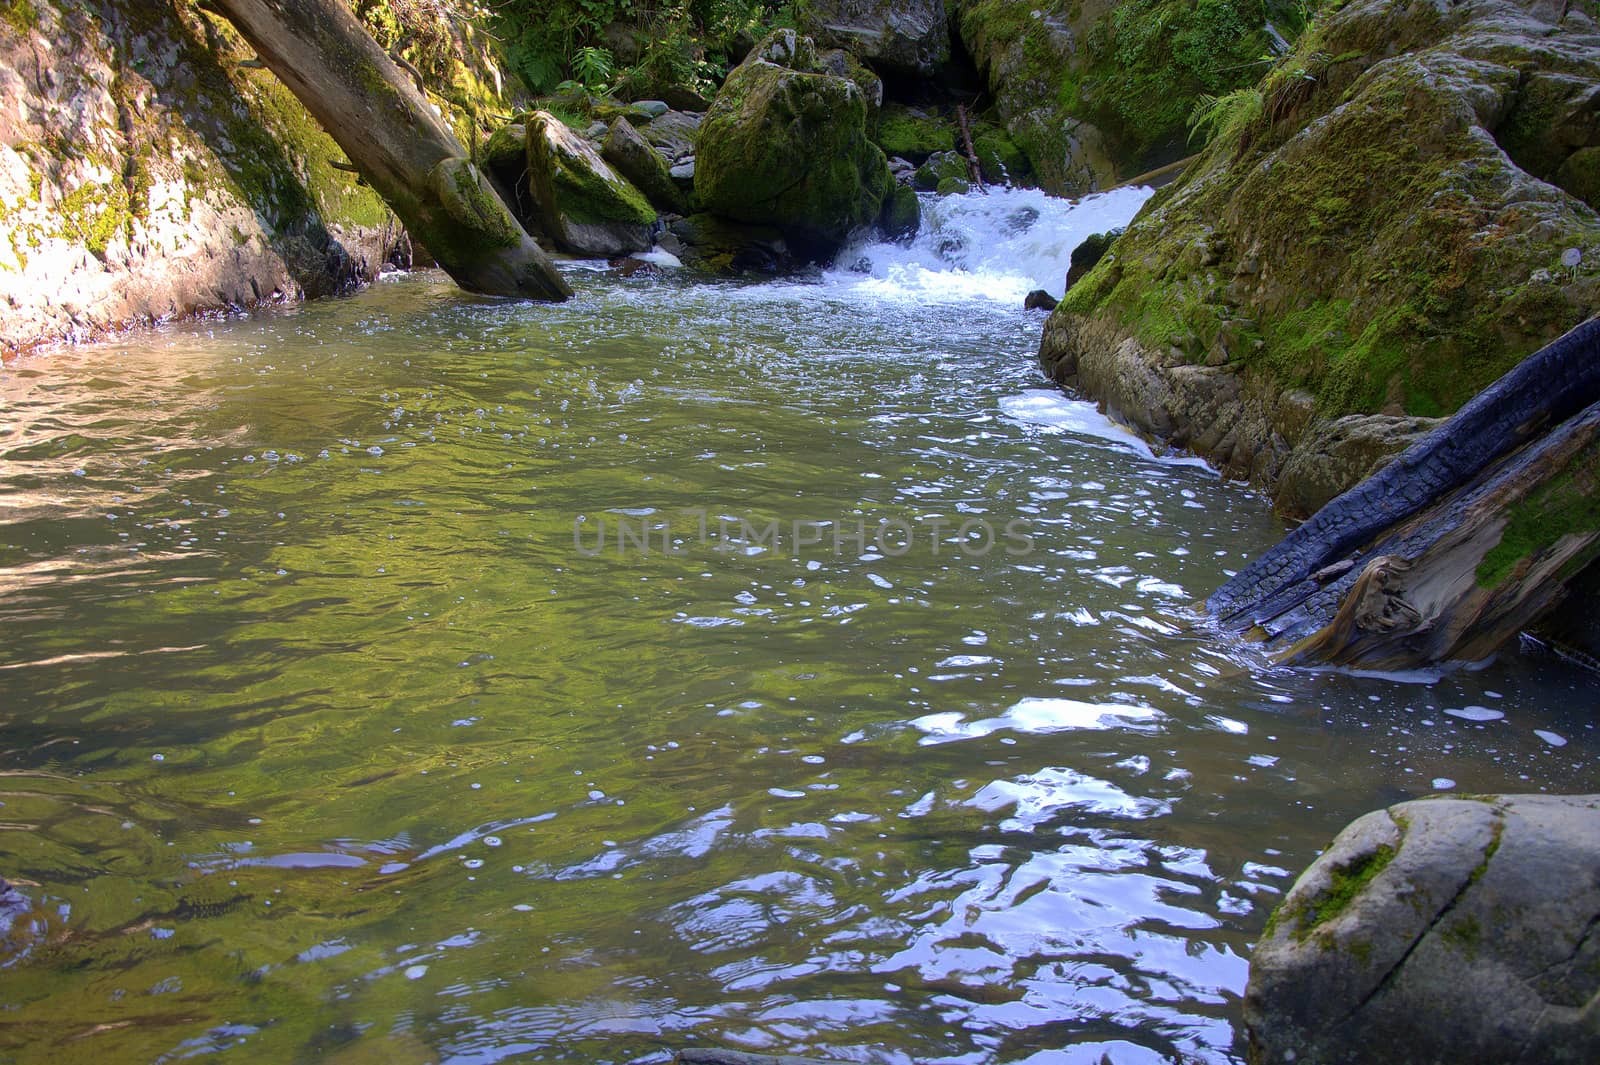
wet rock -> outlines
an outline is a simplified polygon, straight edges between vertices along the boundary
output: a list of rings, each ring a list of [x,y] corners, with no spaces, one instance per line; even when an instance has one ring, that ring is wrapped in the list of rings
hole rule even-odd
[[[657,213],[642,193],[610,166],[590,144],[549,113],[536,110],[526,120],[529,184],[542,230],[572,254],[609,258],[651,248]]]
[[[1319,426],[1307,444],[1292,453],[1279,475],[1276,497],[1277,511],[1289,517],[1305,517],[1315,512],[1353,484],[1365,480],[1439,424],[1437,419],[1383,415],[1348,415]]]
[[[1046,291],[1041,289],[1028,292],[1024,302],[1024,308],[1028,310],[1038,309],[1047,311],[1051,311],[1058,305],[1058,301]]]
[[[675,182],[668,166],[662,155],[642,137],[628,121],[619,117],[613,121],[601,149],[601,156],[637,188],[656,207],[663,211],[682,214],[688,211],[688,198]]]
[[[731,221],[776,227],[808,258],[826,258],[853,235],[877,223],[888,184],[887,163],[881,151],[866,138],[867,103],[854,81],[819,72],[813,42],[786,29],[770,34],[743,64],[731,72],[706,116],[696,141],[695,193],[706,209]]]
[[[774,274],[786,272],[796,264],[781,232],[772,227],[748,225],[732,222],[707,213],[700,213],[677,220],[670,225],[669,233],[681,243],[681,250],[676,253],[685,266],[703,273],[721,276],[748,274]]]
[[[1065,280],[1065,285],[1067,292],[1100,261],[1123,230],[1118,228],[1102,233],[1092,234],[1084,240],[1072,251]]]
[[[840,1065],[840,1063],[788,1055],[770,1055],[715,1049],[686,1049],[677,1053],[674,1065]]]
[[[879,227],[887,239],[909,241],[919,231],[921,218],[920,203],[914,190],[897,182],[891,182],[891,186],[884,198],[882,215],[879,222]]]
[[[846,49],[880,71],[902,78],[927,78],[949,62],[951,45],[944,0],[814,0],[802,8],[801,28],[825,46]]]
[[[951,150],[933,154],[917,169],[913,181],[914,186],[920,191],[936,191],[945,180],[953,180],[965,183],[969,180],[970,172],[967,160],[957,152]]]
[[[1600,796],[1509,795],[1412,801],[1365,816],[1346,828],[1285,896],[1253,954],[1244,1005],[1253,1062],[1365,1063],[1380,1059],[1390,1062],[1495,1061],[1575,1063],[1600,1060],[1600,1027],[1593,1016],[1600,976]]]

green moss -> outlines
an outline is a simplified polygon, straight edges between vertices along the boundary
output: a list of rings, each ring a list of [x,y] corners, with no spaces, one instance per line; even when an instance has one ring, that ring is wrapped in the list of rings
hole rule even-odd
[[[1333,869],[1328,889],[1315,898],[1304,900],[1292,915],[1295,921],[1294,938],[1301,941],[1307,938],[1321,926],[1331,921],[1344,911],[1394,858],[1397,849],[1387,845],[1380,845],[1371,852]]]
[[[1476,582],[1481,587],[1493,590],[1521,571],[1523,562],[1536,558],[1568,535],[1600,534],[1600,448],[1592,447],[1575,461],[1569,469],[1510,509],[1499,543],[1486,554],[1476,570]],[[1600,552],[1600,544],[1593,544],[1575,560],[1575,567],[1584,564]]]
[[[903,158],[913,163],[921,164],[931,155],[937,152],[955,150],[955,140],[950,121],[935,115],[919,114],[899,105],[886,105],[881,113],[876,140],[887,156]]]
[[[82,245],[98,258],[104,259],[110,242],[127,223],[129,218],[127,190],[119,184],[103,186],[86,185],[65,196],[59,204],[57,211],[64,235]]]
[[[2,21],[18,34],[26,34],[37,27],[39,20],[38,12],[31,0],[0,0],[0,21]]]
[[[1600,147],[1591,147],[1578,150],[1568,157],[1557,170],[1554,179],[1555,183],[1565,191],[1584,202],[1596,211],[1600,211]]]
[[[952,176],[943,178],[939,181],[935,191],[941,196],[965,194],[970,191],[970,185],[966,179]]]

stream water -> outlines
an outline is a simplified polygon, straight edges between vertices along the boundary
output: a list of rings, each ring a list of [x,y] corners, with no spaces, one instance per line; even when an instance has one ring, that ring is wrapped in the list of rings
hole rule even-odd
[[[1236,1061],[1249,945],[1294,877],[1347,821],[1371,808],[1433,791],[1594,791],[1599,750],[1594,679],[1530,651],[1428,682],[1273,669],[1196,628],[1191,605],[1282,533],[1263,498],[1184,459],[1161,455],[1043,384],[1033,363],[1041,318],[1019,309],[1028,288],[1059,284],[1073,242],[1129,218],[1144,194],[1132,190],[1072,206],[1020,191],[936,202],[915,246],[857,248],[841,271],[787,282],[713,283],[568,267],[579,298],[557,307],[474,300],[432,273],[392,278],[350,298],[230,320],[187,323],[18,361],[0,370],[0,871],[31,905],[0,943],[0,1059],[54,1061],[667,1062],[672,1048],[708,1044],[876,1063]]]

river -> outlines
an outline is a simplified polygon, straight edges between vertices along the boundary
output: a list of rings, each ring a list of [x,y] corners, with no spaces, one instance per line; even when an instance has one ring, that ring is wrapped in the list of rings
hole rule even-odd
[[[1182,457],[1161,454],[1045,385],[1033,362],[1042,317],[1020,309],[1027,289],[1059,281],[1075,240],[1128,219],[1147,193],[1131,189],[1074,205],[1022,191],[933,202],[914,246],[856,248],[839,271],[780,282],[708,282],[565,266],[579,296],[561,307],[473,299],[431,272],[387,279],[350,298],[138,332],[113,342],[22,359],[0,370],[0,865],[30,904],[0,943],[0,1056],[9,1061],[667,1062],[672,1048],[707,1044],[887,1064],[1240,1061],[1248,948],[1291,880],[1346,822],[1368,809],[1434,791],[1593,791],[1600,748],[1593,677],[1529,650],[1443,677],[1380,678],[1277,669],[1207,634],[1192,605],[1283,533],[1263,497]]]

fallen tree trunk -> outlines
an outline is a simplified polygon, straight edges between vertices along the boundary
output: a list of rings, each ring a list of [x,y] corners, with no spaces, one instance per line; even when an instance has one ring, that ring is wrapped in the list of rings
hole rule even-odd
[[[1323,663],[1382,670],[1407,669],[1444,662],[1481,660],[1563,598],[1566,588],[1600,553],[1600,319],[1591,319],[1530,357],[1379,473],[1333,501],[1221,588],[1207,604],[1227,629],[1257,634],[1281,658],[1301,664]]]
[[[344,151],[366,181],[381,195],[412,235],[462,288],[486,294],[554,300],[568,299],[572,291],[546,255],[523,230],[416,85],[375,42],[340,0],[204,0],[204,7],[227,18]]]

